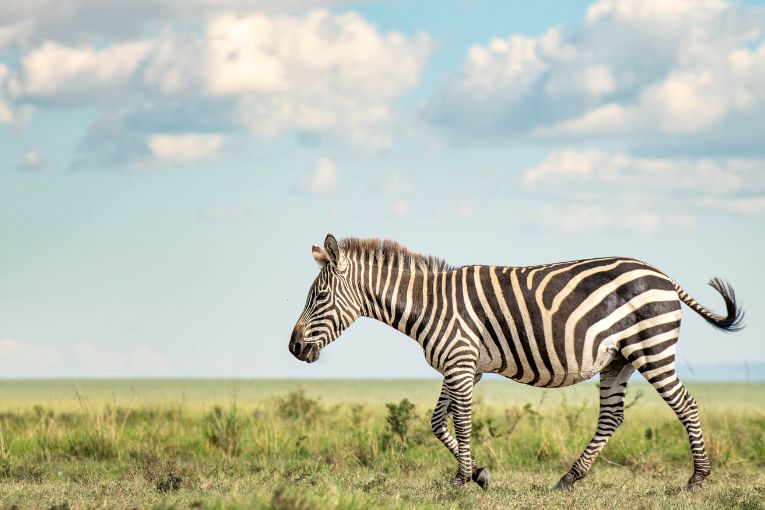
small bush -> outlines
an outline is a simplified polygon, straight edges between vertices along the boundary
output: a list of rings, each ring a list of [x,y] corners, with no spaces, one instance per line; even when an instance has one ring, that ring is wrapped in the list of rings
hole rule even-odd
[[[306,423],[311,423],[324,413],[319,401],[306,396],[304,390],[301,388],[287,394],[286,396],[276,400],[278,414],[281,418],[291,420],[299,420]]]
[[[387,430],[383,437],[383,441],[384,445],[389,446],[391,437],[396,437],[404,447],[408,446],[408,435],[411,421],[414,415],[414,410],[415,406],[407,399],[403,399],[399,404],[391,403],[386,404],[388,411],[386,418]]]
[[[207,415],[205,419],[205,436],[208,443],[213,447],[221,449],[226,455],[232,457],[238,455],[241,451],[241,440],[242,430],[244,426],[244,419],[238,415],[236,404],[233,404],[228,411],[219,406],[215,406],[212,412]]]

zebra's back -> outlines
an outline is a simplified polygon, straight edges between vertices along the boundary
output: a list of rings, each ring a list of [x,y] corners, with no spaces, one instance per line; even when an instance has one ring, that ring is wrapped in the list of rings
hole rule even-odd
[[[479,366],[483,371],[496,372],[523,383],[546,387],[566,386],[592,377],[619,353],[625,356],[637,349],[644,349],[656,344],[665,352],[664,340],[674,342],[680,319],[680,302],[672,279],[652,266],[634,259],[618,257],[563,262],[531,267],[469,266],[457,270],[467,272],[465,281],[469,283],[471,275],[475,285],[475,295],[468,288],[465,296],[470,302],[473,313],[467,313],[468,328],[478,332],[481,345]]]

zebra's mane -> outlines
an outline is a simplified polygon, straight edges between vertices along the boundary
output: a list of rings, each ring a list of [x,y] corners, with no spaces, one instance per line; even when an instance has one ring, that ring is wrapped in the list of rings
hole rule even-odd
[[[413,263],[421,268],[430,271],[448,271],[455,268],[445,261],[432,255],[424,255],[412,252],[405,247],[394,241],[374,238],[369,239],[345,238],[339,242],[340,249],[344,251],[346,255],[355,258],[368,258],[372,253],[377,264],[387,264],[392,261],[394,265],[401,264],[406,267]]]

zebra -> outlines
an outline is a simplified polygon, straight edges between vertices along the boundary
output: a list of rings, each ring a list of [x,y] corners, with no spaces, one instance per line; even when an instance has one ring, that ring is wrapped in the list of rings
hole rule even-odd
[[[593,438],[555,488],[568,491],[587,474],[594,460],[623,420],[626,386],[636,369],[652,385],[677,416],[687,431],[693,459],[693,472],[685,488],[697,490],[710,472],[696,401],[678,378],[675,368],[675,351],[681,320],[681,301],[715,327],[730,332],[742,329],[744,315],[729,284],[715,277],[709,283],[725,301],[726,315],[717,315],[697,303],[670,277],[654,267],[636,259],[620,257],[595,258],[523,267],[476,265],[453,267],[436,257],[417,254],[390,240],[347,238],[339,242],[329,233],[322,248],[313,245],[312,253],[321,270],[309,290],[304,308],[290,336],[289,351],[299,360],[311,363],[317,360],[321,351],[361,316],[377,319],[408,335],[421,345],[427,363],[443,375],[442,387],[431,420],[432,431],[457,460],[458,470],[451,484],[461,485],[473,480],[485,489],[489,482],[488,470],[477,465],[470,451],[472,393],[483,373],[495,373],[524,384],[545,388],[557,388],[575,384],[600,374],[599,416]],[[452,436],[447,426],[451,416],[456,437]]]

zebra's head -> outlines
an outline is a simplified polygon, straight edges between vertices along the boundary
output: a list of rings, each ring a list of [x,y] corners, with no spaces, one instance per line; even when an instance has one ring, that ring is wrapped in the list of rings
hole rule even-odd
[[[321,270],[308,291],[305,307],[292,333],[289,345],[290,352],[299,360],[311,363],[318,359],[321,349],[337,338],[361,313],[361,306],[349,283],[350,263],[340,250],[335,237],[328,233],[323,248],[312,246],[312,253]]]

